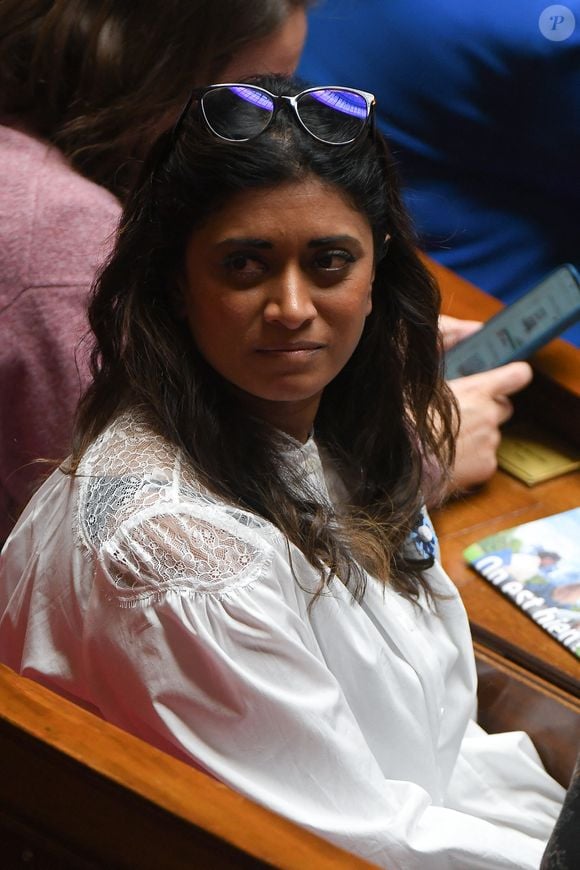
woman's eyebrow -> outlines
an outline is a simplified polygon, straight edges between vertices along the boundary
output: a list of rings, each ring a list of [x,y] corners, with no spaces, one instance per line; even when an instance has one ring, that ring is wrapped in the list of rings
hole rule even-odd
[[[240,246],[251,247],[259,249],[270,249],[274,246],[272,243],[264,239],[248,237],[229,237],[218,242],[218,247],[236,245]]]
[[[330,244],[336,244],[347,243],[360,245],[360,240],[348,234],[339,234],[341,235],[328,236],[311,239],[308,243],[308,247],[318,247]]]
[[[228,237],[217,242],[217,247],[237,246],[249,247],[259,249],[273,249],[275,245],[271,242],[262,238],[246,237]],[[307,246],[310,248],[316,248],[334,244],[348,244],[360,246],[360,240],[357,238],[348,234],[338,234],[314,238],[308,241]]]

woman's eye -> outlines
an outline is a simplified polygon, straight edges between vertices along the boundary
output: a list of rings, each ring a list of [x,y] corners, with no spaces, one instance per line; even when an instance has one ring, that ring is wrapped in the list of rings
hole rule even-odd
[[[349,252],[344,250],[333,250],[318,253],[315,260],[315,264],[316,268],[326,271],[340,271],[355,261],[356,258]]]
[[[242,253],[233,253],[224,259],[223,264],[227,272],[234,276],[242,278],[254,278],[262,275],[266,269],[266,264],[254,256]]]

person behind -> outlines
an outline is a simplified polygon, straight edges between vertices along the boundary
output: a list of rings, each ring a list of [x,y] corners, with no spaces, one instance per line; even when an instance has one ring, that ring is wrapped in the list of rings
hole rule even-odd
[[[537,869],[565,792],[546,774],[529,739],[521,733],[488,736],[474,721],[476,677],[467,618],[457,591],[438,563],[435,535],[422,506],[421,479],[426,454],[444,476],[453,456],[453,398],[439,375],[438,291],[421,262],[399,197],[393,161],[371,122],[375,100],[369,93],[332,87],[307,90],[297,81],[269,77],[197,90],[172,131],[160,137],[125,207],[114,251],[96,286],[89,317],[96,337],[92,384],[82,400],[70,460],[47,480],[21,516],[1,555],[0,660],[320,835],[386,868]]]
[[[516,299],[564,262],[580,263],[580,177],[576,166],[580,146],[580,0],[555,5],[543,0],[520,0],[466,3],[461,0],[363,0],[324,0],[310,14],[309,34],[299,71],[314,82],[333,80],[362,83],[378,95],[380,127],[389,135],[405,181],[405,202],[418,226],[422,247],[435,258],[507,304]],[[577,346],[580,342],[580,324],[573,326],[564,335]]]
[[[38,481],[47,473],[39,458],[61,461],[69,451],[74,411],[87,377],[86,353],[79,343],[86,330],[86,300],[97,266],[106,257],[123,201],[149,145],[164,128],[171,125],[193,84],[262,72],[289,72],[295,69],[304,38],[306,0],[269,0],[249,4],[240,0],[153,0],[145,3],[81,0],[4,0],[0,6],[0,189],[0,416],[0,545]]]

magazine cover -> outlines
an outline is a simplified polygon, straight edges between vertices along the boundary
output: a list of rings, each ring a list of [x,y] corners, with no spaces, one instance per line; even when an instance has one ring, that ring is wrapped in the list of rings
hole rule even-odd
[[[485,538],[469,546],[464,552],[464,557],[475,570],[507,596],[546,631],[580,659],[580,508],[571,510],[517,526]]]

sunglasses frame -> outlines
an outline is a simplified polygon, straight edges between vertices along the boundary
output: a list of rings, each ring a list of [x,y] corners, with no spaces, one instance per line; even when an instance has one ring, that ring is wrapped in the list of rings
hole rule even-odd
[[[289,104],[301,127],[316,140],[327,145],[341,147],[351,144],[357,140],[369,126],[374,134],[376,100],[374,95],[356,88],[351,88],[343,86],[318,86],[310,87],[293,96],[282,95],[278,96],[273,94],[263,87],[249,83],[220,83],[193,90],[188,99],[174,125],[171,138],[171,147],[175,144],[185,117],[194,101],[199,103],[204,122],[212,134],[223,141],[235,143],[249,142],[266,131],[274,121],[278,112],[283,105]],[[250,88],[266,95],[271,98],[274,104],[272,115],[265,127],[258,134],[242,139],[233,139],[223,136],[213,128],[207,116],[203,102],[204,95],[221,88],[234,88]],[[344,143],[331,142],[318,136],[307,127],[299,115],[298,101],[303,97],[311,93],[321,91],[337,91],[343,93],[353,93],[365,100],[367,111],[367,116],[358,134]]]

